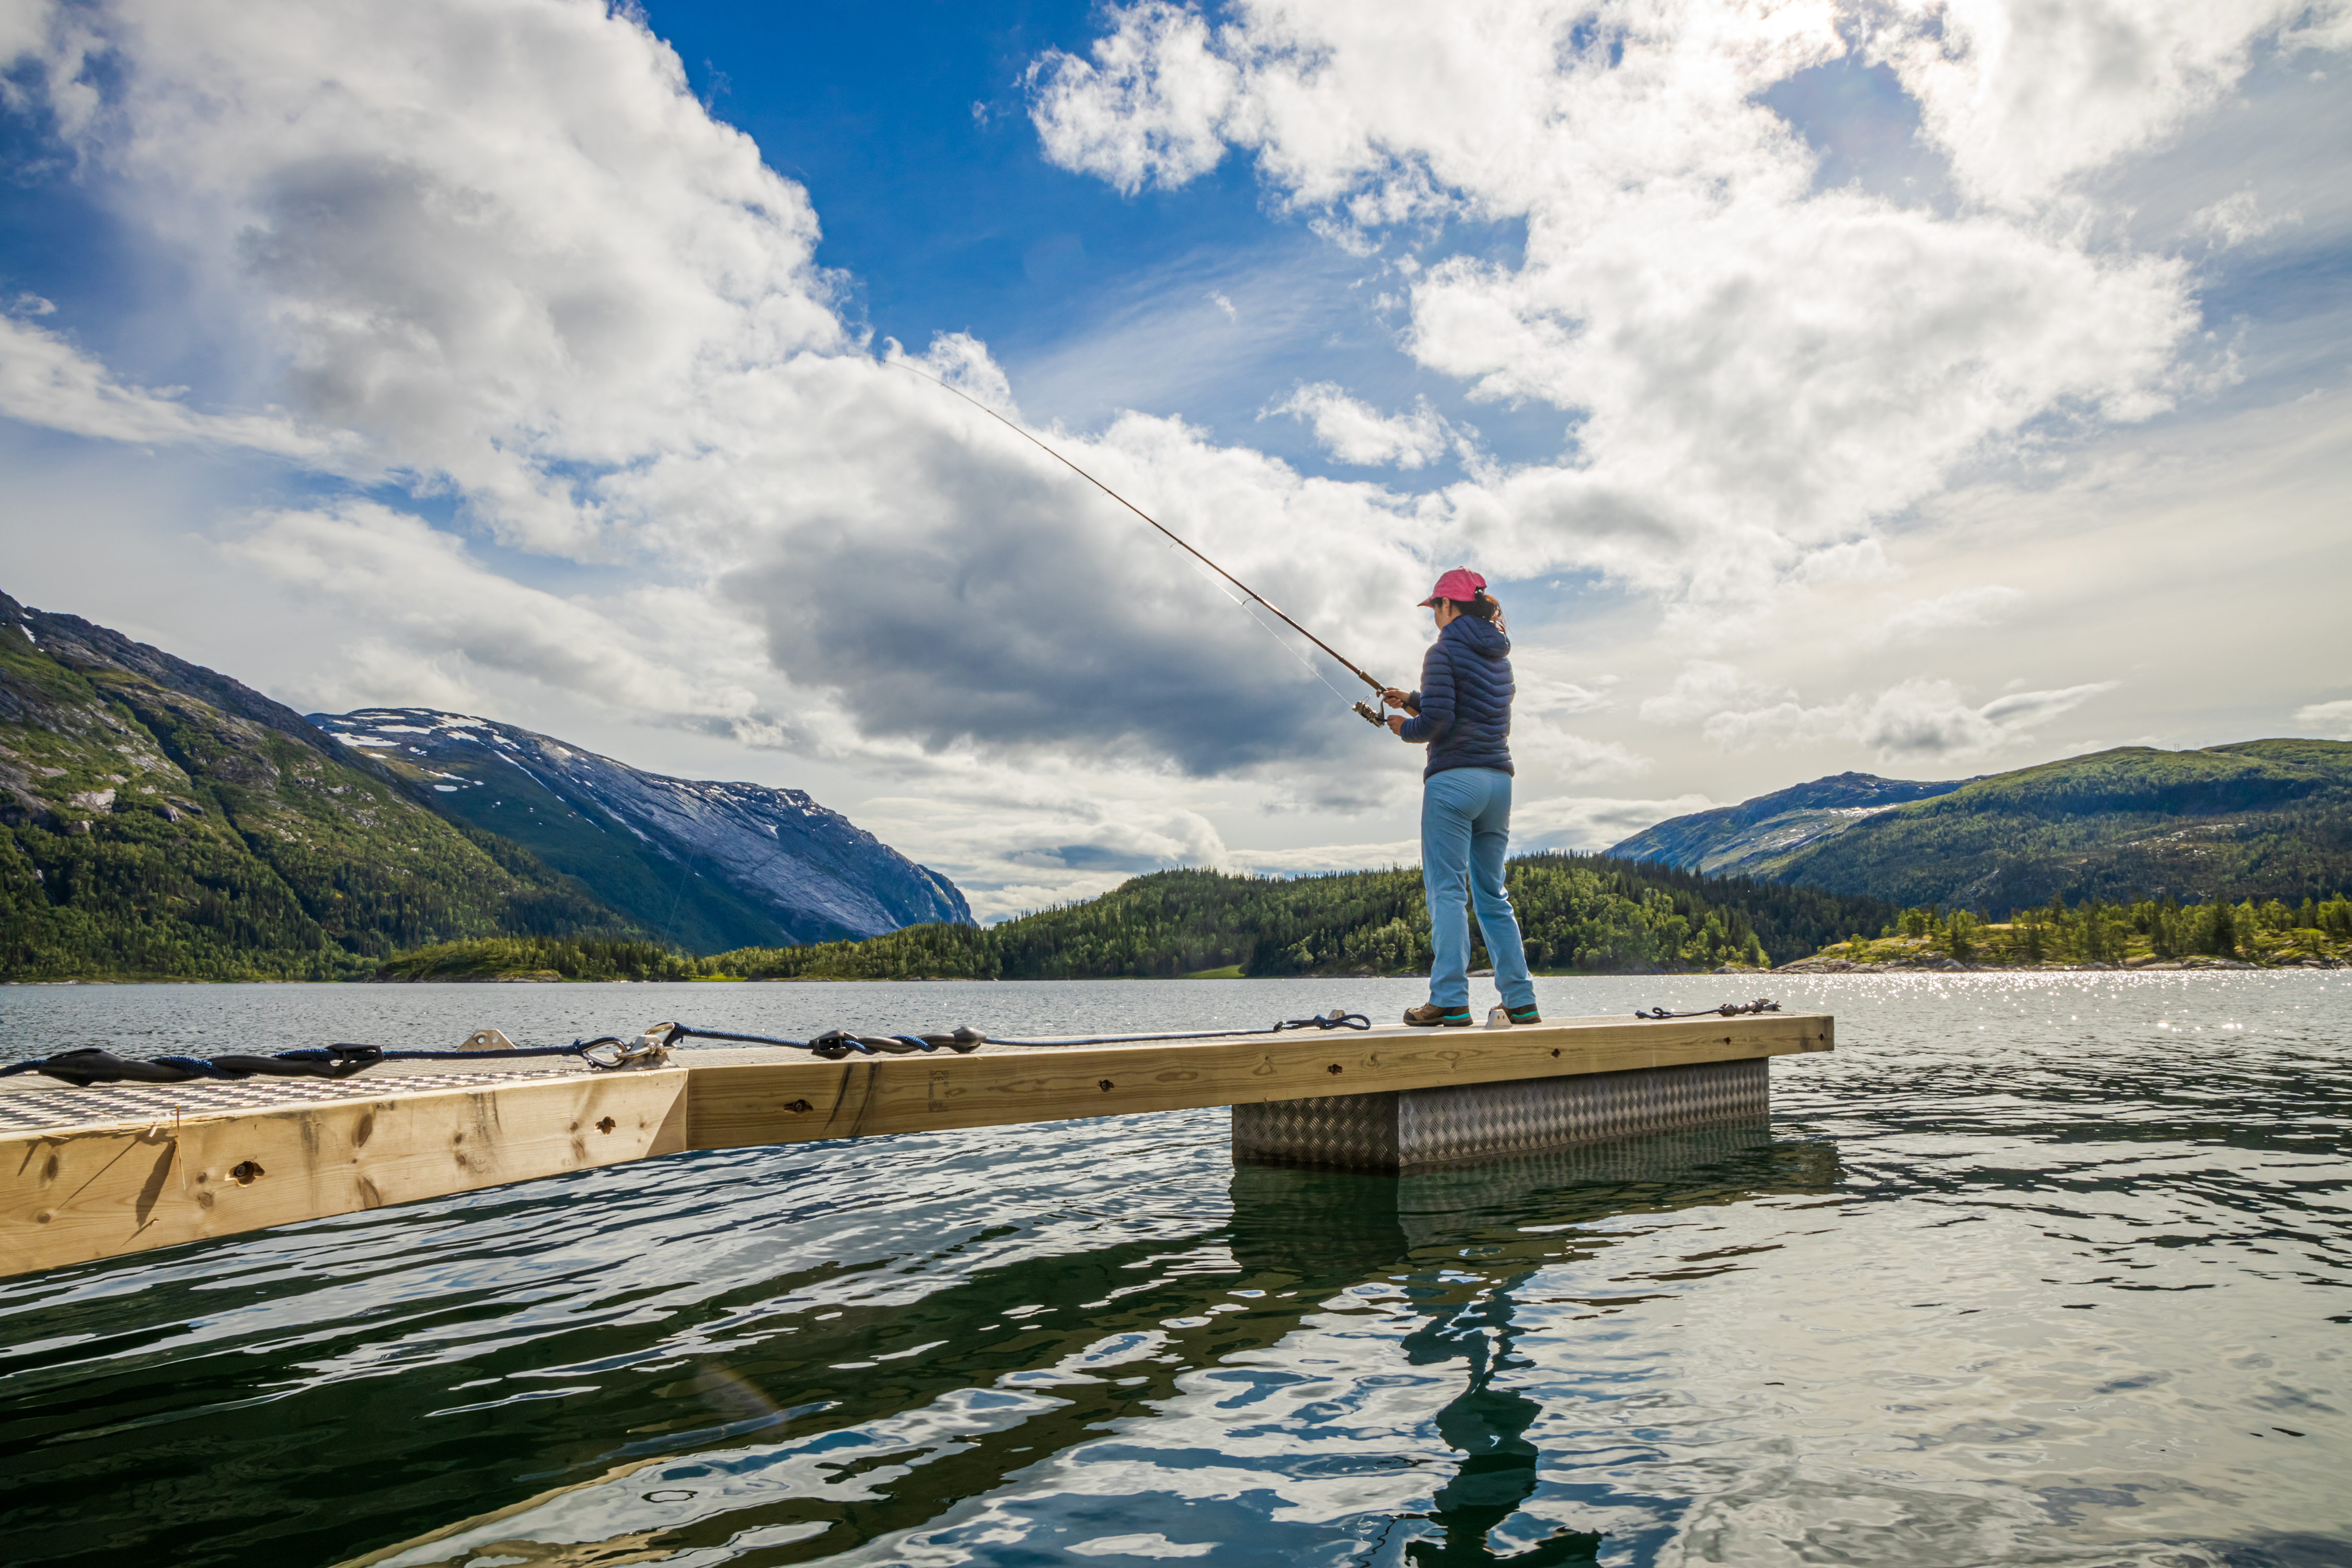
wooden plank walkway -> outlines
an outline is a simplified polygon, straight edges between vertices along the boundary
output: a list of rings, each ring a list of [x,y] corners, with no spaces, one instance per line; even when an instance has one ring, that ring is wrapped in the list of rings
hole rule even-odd
[[[45,1079],[11,1079],[0,1099],[0,1275],[16,1274],[285,1224],[691,1151],[1001,1125],[1736,1060],[1833,1048],[1829,1016],[1797,1014],[1648,1022],[1584,1018],[1509,1029],[1317,1031],[1170,1043],[864,1057],[832,1063],[769,1047],[678,1051],[666,1067],[603,1073],[545,1070],[542,1058],[504,1064],[386,1064],[359,1078],[35,1089]]]

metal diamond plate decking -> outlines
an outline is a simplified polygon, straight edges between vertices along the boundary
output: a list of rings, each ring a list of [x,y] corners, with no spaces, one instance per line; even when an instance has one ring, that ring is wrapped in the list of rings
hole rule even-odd
[[[1769,1114],[1768,1059],[1760,1058],[1598,1074],[1234,1105],[1232,1139],[1234,1159],[1376,1170],[1399,1170],[1492,1159]]]

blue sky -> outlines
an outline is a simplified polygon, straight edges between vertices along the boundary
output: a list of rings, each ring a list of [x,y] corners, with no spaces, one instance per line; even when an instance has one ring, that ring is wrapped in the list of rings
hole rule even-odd
[[[1391,405],[1427,395],[1450,416],[1471,418],[1497,447],[1530,458],[1559,451],[1570,425],[1557,410],[1469,409],[1454,379],[1423,372],[1395,348],[1393,313],[1377,310],[1389,258],[1350,256],[1310,234],[1305,217],[1274,211],[1249,157],[1237,155],[1181,188],[1123,193],[1041,158],[1023,78],[1047,49],[1083,52],[1095,35],[1095,5],[649,5],[647,19],[677,49],[696,91],[717,115],[755,137],[772,168],[807,187],[825,229],[817,260],[844,273],[849,314],[876,332],[919,347],[938,331],[971,331],[1016,379],[1024,413],[1090,430],[1125,407],[1180,417],[1318,473],[1339,471],[1295,419],[1259,416],[1300,381],[1338,380]],[[1515,256],[1522,224],[1440,224],[1431,235],[1401,235],[1390,248]],[[1459,476],[1448,461],[1412,476],[1421,488]]]
[[[1214,5],[657,5],[614,13],[593,0],[425,0],[396,9],[211,0],[27,0],[1,9],[0,450],[11,594],[118,626],[313,710],[407,703],[488,714],[665,771],[803,786],[1006,913],[1174,862],[1291,871],[1411,859],[1417,768],[1207,582],[1131,520],[955,400],[877,362],[892,342],[1055,442],[1367,664],[1408,680],[1428,633],[1412,605],[1439,568],[1474,562],[1506,595],[1521,669],[1519,842],[1599,847],[1664,816],[1839,770],[1953,777],[2109,746],[2352,732],[2352,650],[2332,586],[2347,578],[2352,279],[2352,23],[2343,4],[1730,7],[1698,0]]]

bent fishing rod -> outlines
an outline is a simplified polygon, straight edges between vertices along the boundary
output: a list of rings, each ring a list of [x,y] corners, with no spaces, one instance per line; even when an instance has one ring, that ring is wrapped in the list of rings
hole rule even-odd
[[[880,363],[903,368],[941,387],[1002,424],[1089,482],[1247,596],[1262,605],[1379,694],[1390,688],[1360,668],[1276,606],[1142,510],[1035,436],[943,378],[921,370],[905,359],[885,359]],[[1373,705],[1359,700],[1351,710],[1376,726],[1386,728],[1387,720]]]

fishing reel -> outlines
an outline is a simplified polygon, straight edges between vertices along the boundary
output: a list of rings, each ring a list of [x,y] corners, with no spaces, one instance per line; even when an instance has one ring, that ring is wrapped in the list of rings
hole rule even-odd
[[[1388,725],[1390,716],[1374,705],[1367,701],[1360,700],[1352,705],[1352,710],[1375,726],[1385,729]],[[1405,715],[1418,716],[1420,710],[1418,704],[1409,700],[1401,711]]]

